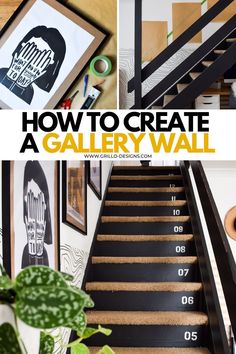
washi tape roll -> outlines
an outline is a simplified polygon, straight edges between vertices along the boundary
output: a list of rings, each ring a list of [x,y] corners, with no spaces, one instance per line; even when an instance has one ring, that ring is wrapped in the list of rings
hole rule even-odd
[[[90,70],[92,74],[98,77],[104,77],[108,75],[111,71],[112,69],[112,65],[111,60],[107,57],[103,55],[99,55],[101,56],[97,56],[91,61],[90,66]]]

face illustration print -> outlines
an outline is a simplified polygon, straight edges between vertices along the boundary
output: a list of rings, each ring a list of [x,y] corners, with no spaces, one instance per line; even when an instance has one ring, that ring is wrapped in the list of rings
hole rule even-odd
[[[65,57],[66,49],[65,41],[57,29],[52,28],[48,28],[44,26],[38,26],[31,30],[18,45],[12,55],[12,59],[9,68],[4,68],[0,69],[0,82],[13,93],[29,104],[32,102],[34,94],[33,83],[41,89],[49,93],[53,86],[59,73],[60,69]]]

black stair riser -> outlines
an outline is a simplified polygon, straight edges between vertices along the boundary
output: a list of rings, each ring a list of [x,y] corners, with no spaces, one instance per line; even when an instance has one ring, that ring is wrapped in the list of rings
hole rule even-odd
[[[179,168],[174,169],[170,168],[163,168],[165,169],[160,168],[154,169],[156,168],[148,169],[150,168],[143,169],[139,168],[141,169],[136,168],[138,169],[113,169],[112,171],[112,175],[150,175],[154,176],[167,175],[180,175],[181,173]]]
[[[182,216],[188,216],[189,214],[188,208],[187,205],[183,205],[185,206],[106,206],[103,210],[103,215],[108,216]]]
[[[148,256],[152,257],[171,256],[195,256],[196,252],[194,242],[190,241],[160,241],[156,242],[151,241],[143,242],[133,242],[105,241],[98,241],[95,246],[94,255],[97,256],[119,256],[117,257],[125,256],[129,257],[140,256],[146,257]]]
[[[190,222],[111,222],[107,223],[101,223],[99,230],[99,234],[129,234],[140,235],[147,234],[151,235],[160,234],[191,234],[192,230]]]
[[[111,180],[109,184],[110,187],[141,187],[139,188],[146,187],[181,187],[184,185],[183,184],[182,180],[172,180],[174,181],[168,180]]]
[[[102,346],[106,343],[112,347],[118,346],[131,347],[194,347],[205,346],[208,339],[208,330],[207,326],[171,326],[155,325],[151,326],[147,325],[137,326],[131,326],[105,325],[112,330],[112,334],[104,339],[104,335],[97,335],[84,342],[88,345],[93,346]],[[190,336],[196,334],[197,336],[197,340],[185,340],[185,335]],[[97,327],[97,324],[89,324],[90,327]]]
[[[157,292],[155,291],[151,292],[145,291],[147,292],[138,291],[140,292],[128,291],[93,291],[89,292],[92,298],[96,305],[96,310],[107,311],[168,311],[199,311],[201,303],[200,299],[201,295],[201,292],[195,292],[191,291],[187,292]]]
[[[173,198],[175,198],[174,200],[185,200],[186,198],[185,193],[183,192],[139,192],[112,192],[108,192],[106,200],[133,200],[146,201],[144,200],[151,201],[163,201],[167,200],[168,201],[173,200]]]
[[[194,282],[199,281],[199,275],[198,268],[197,264],[165,264],[161,263],[137,264],[107,264],[101,263],[103,264],[94,264],[92,268],[91,281],[126,282],[170,282],[172,281],[177,282]]]

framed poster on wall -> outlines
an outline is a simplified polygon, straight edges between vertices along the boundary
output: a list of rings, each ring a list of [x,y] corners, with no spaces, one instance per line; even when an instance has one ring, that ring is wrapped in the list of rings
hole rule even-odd
[[[57,270],[59,269],[59,167],[59,163],[52,161],[14,161],[9,162],[3,162],[3,205],[5,204],[3,212],[3,228],[4,232],[3,243],[3,262],[9,274],[14,277],[18,274],[21,269],[31,265],[45,265]]]
[[[100,161],[94,161],[92,160],[88,162],[88,183],[91,188],[94,192],[98,198],[100,200],[101,200],[102,194],[102,162]]]
[[[83,234],[87,234],[87,163],[84,161],[66,161],[62,163],[62,221]]]
[[[0,108],[23,109],[38,109],[55,108],[65,94],[71,87],[73,83],[106,37],[105,33],[77,14],[61,1],[53,0],[25,0],[22,5],[0,33]]]

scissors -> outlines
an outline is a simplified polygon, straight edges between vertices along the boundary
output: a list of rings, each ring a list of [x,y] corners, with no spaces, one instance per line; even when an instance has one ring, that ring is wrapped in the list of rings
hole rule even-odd
[[[64,100],[61,105],[61,108],[67,110],[71,109],[71,106],[74,99],[79,92],[79,90],[78,90],[69,98]]]

